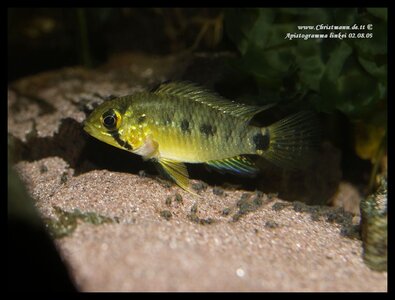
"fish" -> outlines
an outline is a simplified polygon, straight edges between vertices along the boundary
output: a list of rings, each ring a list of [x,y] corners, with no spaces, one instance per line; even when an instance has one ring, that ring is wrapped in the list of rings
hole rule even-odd
[[[152,91],[145,91],[121,97],[102,103],[89,115],[84,124],[84,130],[94,138],[118,148],[140,155],[145,160],[151,160],[159,164],[167,175],[183,189],[193,193],[190,186],[189,176],[185,163],[203,163],[218,171],[253,177],[257,175],[259,171],[250,155],[262,157],[281,167],[293,168],[298,166],[317,138],[317,127],[311,122],[313,112],[303,111],[287,117],[268,126],[261,127],[252,125],[250,120],[258,113],[270,109],[274,105],[254,106],[229,100],[210,90],[190,82],[167,82]]]

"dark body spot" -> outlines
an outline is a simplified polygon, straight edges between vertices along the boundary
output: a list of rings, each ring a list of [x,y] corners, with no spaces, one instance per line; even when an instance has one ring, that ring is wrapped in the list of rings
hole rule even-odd
[[[270,138],[268,134],[264,135],[263,135],[260,133],[253,135],[253,141],[255,145],[255,149],[258,150],[267,150],[269,147],[270,142]]]
[[[189,123],[185,118],[184,120],[182,120],[181,125],[181,129],[185,134],[186,132],[190,133]]]
[[[232,132],[230,128],[228,128],[225,133],[225,136],[224,137],[226,142],[228,143],[232,136]]]
[[[144,123],[146,119],[146,115],[143,115],[139,116],[137,120],[138,124],[140,124]]]
[[[200,129],[201,133],[203,133],[206,137],[213,136],[216,132],[216,127],[209,124],[202,124],[199,129]]]

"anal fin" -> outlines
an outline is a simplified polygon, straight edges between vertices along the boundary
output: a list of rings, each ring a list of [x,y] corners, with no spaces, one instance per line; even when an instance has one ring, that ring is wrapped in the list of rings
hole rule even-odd
[[[222,173],[227,172],[232,173],[238,175],[250,176],[252,177],[256,175],[259,171],[259,170],[250,159],[244,156],[235,156],[237,157],[228,158],[220,160],[214,160],[206,162],[209,166],[213,168]]]

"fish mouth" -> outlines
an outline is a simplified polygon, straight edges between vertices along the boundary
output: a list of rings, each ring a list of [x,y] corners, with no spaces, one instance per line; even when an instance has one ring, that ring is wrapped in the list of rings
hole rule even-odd
[[[96,127],[88,123],[85,123],[83,127],[83,130],[88,133],[88,134],[92,136],[96,136],[96,134],[98,130]]]
[[[102,133],[100,130],[100,129],[93,125],[88,123],[85,123],[83,127],[83,130],[91,136],[97,139],[102,140],[103,140],[103,138],[107,137],[107,134]]]
[[[90,134],[92,133],[93,129],[89,124],[85,123],[83,127],[83,130]]]

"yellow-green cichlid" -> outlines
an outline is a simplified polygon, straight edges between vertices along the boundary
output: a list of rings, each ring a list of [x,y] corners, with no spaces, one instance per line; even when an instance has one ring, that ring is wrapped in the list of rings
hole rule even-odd
[[[191,191],[189,184],[188,173],[184,163],[205,163],[216,169],[244,175],[255,175],[258,171],[254,164],[246,155],[259,155],[280,166],[296,166],[317,136],[317,127],[311,124],[311,113],[302,112],[279,121],[267,127],[257,127],[249,124],[254,115],[273,106],[271,105],[260,107],[241,104],[229,100],[194,84],[182,82],[162,84],[155,92],[142,92],[108,101],[103,103],[94,110],[85,122],[84,130],[94,137],[113,146],[141,155],[145,159],[152,159],[158,162],[172,179],[185,190]]]

